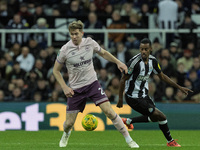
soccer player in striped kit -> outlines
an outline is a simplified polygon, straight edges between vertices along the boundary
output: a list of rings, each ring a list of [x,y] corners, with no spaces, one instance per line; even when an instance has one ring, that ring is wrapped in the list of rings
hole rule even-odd
[[[128,105],[133,109],[138,112],[142,114],[142,116],[135,117],[131,118],[122,118],[123,122],[126,124],[129,129],[133,129],[133,123],[146,122],[157,122],[159,123],[159,127],[167,140],[167,146],[180,147],[181,147],[171,136],[170,131],[168,127],[167,120],[166,116],[158,109],[156,107],[154,103],[150,97],[148,95],[148,80],[151,74],[153,73],[158,75],[161,80],[177,88],[185,94],[187,95],[189,91],[190,92],[194,92],[189,89],[180,86],[174,82],[167,76],[162,72],[159,64],[156,58],[150,54],[152,50],[151,45],[151,41],[146,38],[140,41],[140,53],[135,56],[131,59],[129,61],[127,64],[128,69],[128,73],[123,75],[120,81],[119,95],[119,99],[117,105],[119,108],[123,107],[123,93],[125,89],[125,99]]]

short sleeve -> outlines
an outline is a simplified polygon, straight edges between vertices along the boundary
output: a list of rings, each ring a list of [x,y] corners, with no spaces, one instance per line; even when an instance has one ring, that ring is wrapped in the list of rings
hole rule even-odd
[[[153,71],[156,75],[157,74],[161,73],[161,68],[157,60],[158,59],[153,59]]]
[[[65,47],[63,46],[59,51],[57,55],[57,61],[62,64],[64,64],[66,60],[65,51],[64,52]]]
[[[94,40],[92,40],[94,48],[92,49],[96,52],[102,51],[101,50],[101,48],[99,44]]]

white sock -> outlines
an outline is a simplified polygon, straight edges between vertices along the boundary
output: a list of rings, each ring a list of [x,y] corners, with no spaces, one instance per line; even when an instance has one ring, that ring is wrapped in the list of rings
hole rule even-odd
[[[132,139],[129,134],[129,133],[122,120],[119,116],[119,115],[116,114],[115,116],[116,117],[110,120],[114,123],[113,124],[116,128],[124,137],[126,141],[128,141],[132,140]]]
[[[126,143],[131,143],[129,142],[133,141],[131,137],[129,136],[131,135],[129,135],[125,137]]]

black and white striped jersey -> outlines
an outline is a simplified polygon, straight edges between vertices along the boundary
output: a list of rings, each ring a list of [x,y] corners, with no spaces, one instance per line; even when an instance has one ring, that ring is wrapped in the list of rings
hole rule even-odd
[[[150,55],[149,56],[148,64],[145,64],[143,60],[142,59],[141,54],[139,53],[131,59],[129,61],[127,64],[128,70],[128,74],[131,75],[129,79],[129,80],[126,81],[125,90],[126,94],[130,97],[135,98],[142,98],[146,97],[148,94],[148,80],[152,72],[156,74],[157,74],[161,73],[161,69],[159,64],[157,60],[154,56]]]

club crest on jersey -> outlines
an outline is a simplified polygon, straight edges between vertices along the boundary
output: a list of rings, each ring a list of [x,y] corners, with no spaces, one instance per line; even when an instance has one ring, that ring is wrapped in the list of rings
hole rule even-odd
[[[133,68],[128,68],[128,74],[131,74],[133,70]]]

